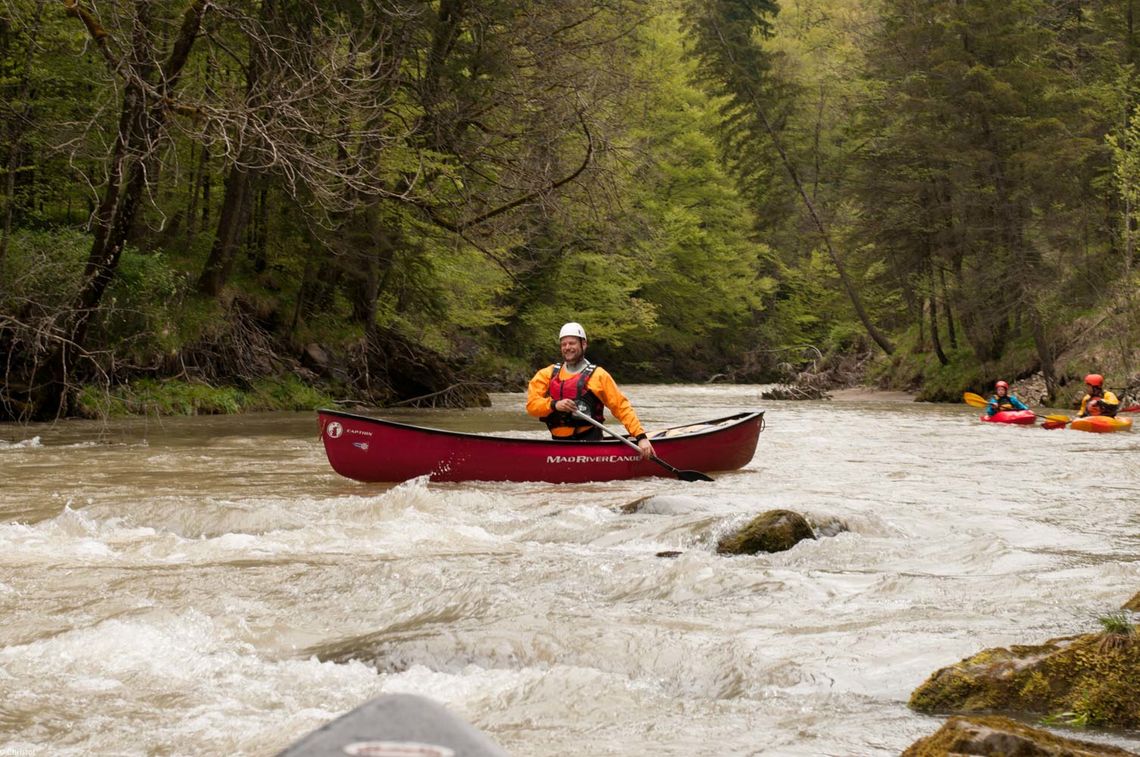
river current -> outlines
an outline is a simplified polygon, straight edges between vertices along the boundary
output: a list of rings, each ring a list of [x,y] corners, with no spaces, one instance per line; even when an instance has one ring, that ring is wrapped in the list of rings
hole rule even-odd
[[[1140,434],[1095,434],[982,424],[971,407],[916,404],[899,395],[841,394],[829,402],[762,402],[758,386],[624,386],[650,430],[757,408],[767,414],[754,461],[740,471],[713,474],[715,483],[685,483],[672,478],[561,486],[540,483],[360,484],[341,478],[327,465],[313,412],[0,427],[0,755],[272,755],[324,723],[382,693],[407,692],[434,698],[518,757],[560,755],[895,755],[943,722],[907,709],[909,693],[933,671],[982,650],[1100,629],[1098,621],[1140,591]],[[822,526],[825,535],[782,553],[732,558],[715,555],[716,539],[762,511],[795,509]],[[501,393],[490,408],[461,411],[396,411],[384,416],[434,427],[544,438],[546,430],[523,414],[523,395]],[[1140,752],[1140,733],[1106,735],[1073,733]],[[639,513],[623,514],[622,506],[644,497]]]

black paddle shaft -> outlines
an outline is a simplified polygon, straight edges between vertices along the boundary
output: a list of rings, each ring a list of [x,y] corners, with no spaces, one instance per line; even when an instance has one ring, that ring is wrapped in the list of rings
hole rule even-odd
[[[675,474],[682,480],[690,482],[695,481],[706,481],[711,482],[715,480],[702,472],[691,470],[681,470],[652,454],[649,459]],[[615,432],[579,410],[575,410],[572,415],[587,422],[641,453],[641,449],[638,445],[625,437]]]

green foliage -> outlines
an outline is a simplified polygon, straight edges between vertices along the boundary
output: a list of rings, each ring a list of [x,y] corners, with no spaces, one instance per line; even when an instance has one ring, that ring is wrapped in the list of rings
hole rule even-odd
[[[862,108],[861,121],[870,142],[861,156],[862,234],[889,255],[898,274],[928,285],[911,307],[921,317],[924,301],[934,297],[955,308],[959,328],[981,362],[1000,358],[1012,338],[1035,330],[1045,338],[1037,345],[1042,361],[1049,359],[1044,343],[1060,330],[1064,316],[1046,300],[1066,286],[1065,273],[1075,268],[1071,251],[1082,250],[1082,264],[1091,260],[1087,221],[1105,200],[1092,181],[1104,167],[1104,153],[1092,137],[1103,127],[1095,104],[1100,98],[1099,86],[1073,86],[1074,76],[1085,74],[1078,49],[1091,41],[1076,38],[1066,10],[1042,0],[997,1],[932,6],[907,0],[891,0],[882,5],[882,22],[869,50],[870,72],[877,83]],[[932,285],[940,275],[950,279],[949,291]]]
[[[144,362],[152,356],[175,353],[186,343],[196,338],[203,322],[211,316],[193,312],[203,308],[200,302],[187,302],[191,281],[185,273],[172,267],[168,258],[160,252],[144,254],[128,249],[119,268],[119,273],[109,289],[99,324],[106,341],[117,344],[117,359]]]
[[[1105,633],[1115,635],[1131,637],[1136,635],[1136,628],[1131,618],[1130,613],[1123,611],[1117,611],[1097,618]]]
[[[242,412],[284,410],[294,411],[311,410],[333,403],[330,396],[290,375],[257,381],[248,391],[232,387],[216,387],[201,383],[173,380],[160,381],[143,379],[108,390],[93,386],[84,387],[78,398],[82,414],[91,417],[115,417],[129,415],[191,415],[232,414]]]
[[[236,413],[242,409],[242,391],[229,387],[214,387],[203,384],[180,381],[158,381],[150,379],[142,379],[131,384],[115,387],[109,391],[90,386],[83,389],[78,399],[82,414],[92,417],[135,415],[196,415]]]
[[[91,241],[81,231],[63,228],[41,229],[18,229],[10,239],[7,256],[0,262],[4,285],[0,287],[0,312],[14,313],[31,307],[37,310],[57,310],[65,307],[78,289],[84,269],[84,258]]]
[[[312,410],[333,404],[332,399],[326,392],[306,384],[293,375],[288,374],[277,378],[260,380],[254,383],[251,391],[245,394],[242,401],[243,409],[263,411],[274,410],[291,410],[295,411]]]
[[[1140,136],[1135,51],[1123,5],[1000,0],[931,4],[915,0],[628,0],[424,5],[411,14],[390,5],[237,4],[196,37],[148,156],[114,153],[134,39],[159,52],[175,37],[181,7],[164,5],[141,17],[133,4],[111,4],[99,12],[109,50],[127,57],[109,66],[80,20],[34,0],[9,0],[0,32],[0,200],[0,346],[16,345],[5,387],[34,383],[38,340],[76,326],[87,266],[114,268],[84,337],[84,379],[120,388],[102,406],[141,411],[212,412],[259,406],[303,406],[314,401],[287,381],[260,389],[255,377],[283,374],[302,345],[318,341],[352,364],[348,381],[369,382],[385,345],[364,346],[376,331],[389,329],[467,373],[514,376],[553,356],[557,326],[571,318],[587,324],[593,357],[660,379],[771,375],[809,347],[825,354],[867,349],[867,323],[888,324],[907,351],[876,366],[876,379],[957,401],[963,388],[1043,368],[1079,375],[1092,361],[1125,379],[1133,373],[1140,335],[1132,249],[1140,192]],[[136,214],[115,221],[126,242],[109,263],[91,259],[100,203],[123,209],[107,178],[142,165]],[[195,291],[208,259],[226,246],[226,274],[217,298]],[[162,390],[139,379],[178,375],[191,380]],[[1069,347],[1092,332],[1103,346],[1081,352]],[[238,395],[210,389],[225,380],[240,387]],[[934,356],[933,327],[949,365]],[[233,166],[248,171],[240,189]]]
[[[1086,728],[1090,725],[1088,713],[1069,711],[1052,714],[1042,717],[1039,722],[1043,725],[1053,727],[1059,727]]]

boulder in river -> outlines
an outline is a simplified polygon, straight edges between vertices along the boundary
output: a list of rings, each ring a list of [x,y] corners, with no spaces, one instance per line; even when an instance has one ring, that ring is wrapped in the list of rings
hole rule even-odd
[[[903,757],[949,757],[953,755],[975,755],[983,757],[1008,757],[1012,755],[1019,757],[1121,757],[1135,754],[1116,747],[1062,737],[1008,718],[992,716],[954,717],[949,719],[937,732],[914,743],[902,753]]]
[[[718,543],[716,550],[718,554],[754,554],[760,552],[776,552],[788,550],[801,540],[815,538],[813,530],[802,515],[789,510],[777,509],[760,514],[738,531],[721,539]]]
[[[988,711],[1050,717],[1076,725],[1132,729],[1140,726],[1140,640],[1126,618],[1122,615],[1102,620],[1106,632],[1053,639],[1042,644],[990,649],[937,671],[911,694],[909,707],[927,713],[945,712],[964,713]]]

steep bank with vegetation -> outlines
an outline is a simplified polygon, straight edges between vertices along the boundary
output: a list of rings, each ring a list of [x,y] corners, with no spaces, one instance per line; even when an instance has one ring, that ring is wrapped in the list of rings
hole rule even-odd
[[[591,355],[626,381],[705,380],[774,381],[869,354],[871,380],[944,400],[1005,378],[1041,374],[1049,396],[1063,398],[1067,382],[1094,368],[1117,387],[1131,383],[1140,328],[1133,257],[1140,160],[1133,2],[1059,4],[1036,0],[922,4],[911,0],[596,0],[343,4],[174,1],[102,4],[0,1],[0,420],[37,419],[105,411],[224,411],[325,402],[470,404],[490,389],[519,388],[535,367],[554,357],[553,338],[561,321],[581,320],[591,332]]]

